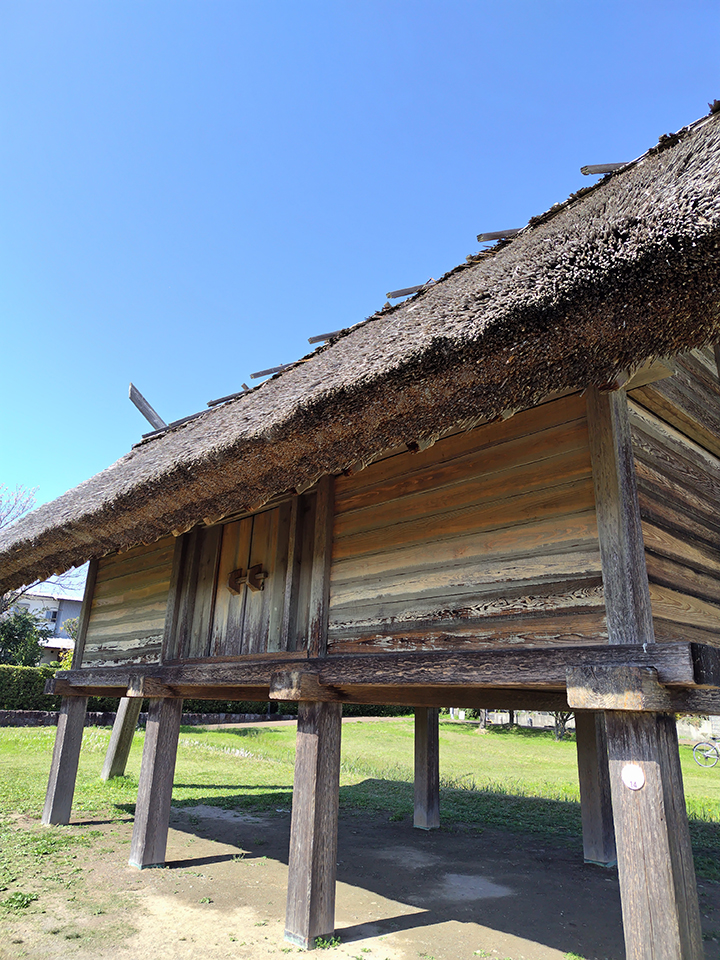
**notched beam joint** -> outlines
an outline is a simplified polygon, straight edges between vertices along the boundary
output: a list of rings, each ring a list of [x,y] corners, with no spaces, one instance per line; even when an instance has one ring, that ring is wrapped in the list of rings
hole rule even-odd
[[[148,676],[138,676],[130,679],[126,694],[127,698],[165,698],[179,696],[172,688],[157,678]]]
[[[269,696],[271,700],[336,702],[340,700],[346,699],[338,689],[321,683],[316,672],[305,670],[289,670],[272,673]]]

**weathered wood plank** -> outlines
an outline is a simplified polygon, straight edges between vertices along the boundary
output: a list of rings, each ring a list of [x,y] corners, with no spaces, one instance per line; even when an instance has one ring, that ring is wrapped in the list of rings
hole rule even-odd
[[[118,708],[100,778],[105,781],[120,776],[124,775],[127,762],[142,704],[142,699],[121,697]]]
[[[425,830],[438,829],[440,825],[439,790],[439,712],[438,708],[416,707],[414,713],[414,812],[413,827]]]
[[[142,868],[164,865],[165,859],[173,783],[183,699],[152,699],[149,706],[129,862],[131,866]]]
[[[720,714],[720,688],[679,689],[666,687],[658,682],[657,671],[652,668],[632,666],[603,666],[576,666],[568,670],[567,689],[568,702],[572,709],[705,714]]]
[[[579,786],[580,790],[584,861],[592,863],[608,867],[616,864],[616,857],[604,715],[598,712],[577,710],[575,714],[575,723]]]
[[[698,572],[685,565],[647,551],[646,558],[652,601],[652,589],[653,583],[670,589],[675,588],[681,593],[713,603],[720,603],[720,580],[712,576]],[[658,616],[658,610],[653,606],[654,618]]]
[[[350,476],[336,478],[336,495],[338,510],[342,511],[344,501],[357,495],[362,488],[371,487],[381,488],[413,473],[420,473],[442,462],[456,460],[465,456],[474,456],[501,443],[506,443],[522,437],[526,437],[561,424],[585,419],[585,401],[579,393],[533,407],[515,414],[512,418],[484,424],[466,432],[459,432],[439,440],[427,449],[412,454],[405,449],[379,461]]]
[[[525,557],[537,560],[544,549],[550,557],[565,553],[597,551],[598,570],[600,563],[594,502],[587,510],[539,521],[530,521],[518,526],[496,528],[490,524],[488,529],[468,532],[443,540],[433,540],[431,550],[423,543],[397,548],[390,545],[379,553],[349,557],[345,561],[333,556],[331,588],[337,593],[343,584],[376,579],[378,584],[389,582],[391,576],[431,575],[435,567],[450,568],[464,564],[469,567],[477,565],[481,570],[483,564],[507,564],[510,569],[513,563],[522,563]],[[369,589],[376,589],[374,582]]]
[[[720,457],[720,412],[717,401],[717,391],[707,387],[705,382],[690,372],[680,363],[673,377],[641,388],[633,392],[632,397],[707,450]]]
[[[366,554],[382,552],[403,546],[417,545],[446,540],[472,532],[476,533],[518,526],[548,518],[560,518],[592,509],[594,505],[592,484],[588,476],[577,480],[492,501],[492,510],[487,502],[464,507],[407,521],[400,519],[387,528],[373,529],[350,536],[337,539],[334,545],[333,558],[337,561]]]
[[[310,584],[308,634],[308,647],[311,656],[322,656],[326,654],[330,580],[330,569],[332,560],[333,544],[334,488],[334,477],[326,476],[318,483],[315,523],[313,559]]]
[[[422,471],[399,477],[393,483],[363,489],[342,501],[342,510],[337,514],[336,535],[345,535],[372,523],[377,514],[379,525],[394,519],[392,504],[410,518],[414,515],[446,509],[448,502],[471,503],[477,496],[489,499],[496,490],[526,488],[529,483],[544,484],[547,477],[571,479],[575,476],[588,475],[590,470],[587,423],[583,420],[574,422],[467,455],[460,460],[443,461]]]
[[[64,697],[61,703],[45,802],[41,822],[46,825],[69,823],[75,786],[87,704],[87,696],[79,697]]]
[[[604,597],[600,577],[596,576],[568,581],[490,586],[483,590],[477,588],[448,590],[441,598],[432,594],[420,597],[410,594],[389,600],[379,597],[331,608],[330,631],[336,635],[347,631],[354,636],[369,631],[387,635],[406,630],[432,629],[448,620],[455,627],[460,620],[466,623],[480,623],[487,618],[511,616],[531,616],[537,613],[549,614],[559,610],[565,611],[604,610]]]
[[[83,662],[92,605],[92,601],[96,583],[99,561],[93,557],[89,563],[82,604],[78,622],[78,628],[74,648],[72,662],[72,669],[79,669]]]
[[[704,955],[692,854],[688,827],[674,718],[664,715],[609,712],[606,717],[610,775],[627,960],[702,960]]]
[[[592,462],[609,640],[611,644],[653,643],[654,639],[652,612],[645,561],[644,544],[636,484],[632,444],[626,394],[622,391],[604,392],[589,387],[587,394],[589,434]]]
[[[290,840],[285,938],[306,949],[312,948],[317,937],[329,938],[334,934],[335,889],[337,854],[337,836],[342,708],[340,704],[302,702],[299,707]]]
[[[297,514],[297,496],[292,502],[288,502],[277,508],[277,526],[273,556],[271,560],[272,574],[270,582],[266,582],[265,588],[268,592],[268,605],[269,611],[267,635],[263,645],[264,652],[276,652],[287,649],[287,639],[283,632],[284,609],[287,583],[289,578],[289,544],[293,519]]]
[[[367,654],[383,655],[394,652],[491,651],[517,645],[537,648],[572,647],[582,643],[591,646],[608,641],[604,609],[591,613],[570,614],[562,609],[544,617],[537,613],[523,618],[517,616],[501,617],[468,623],[426,625],[415,630],[406,629],[391,635],[344,631],[342,637],[329,637],[328,650],[334,657],[340,655]]]
[[[294,650],[297,633],[298,604],[301,570],[302,531],[304,512],[301,506],[302,501],[301,497],[297,496],[292,499],[290,510],[286,570],[282,607],[282,616],[278,649],[287,651]]]
[[[237,569],[247,570],[250,565],[250,553],[253,525],[253,517],[248,517],[224,526],[220,561],[218,571],[217,587],[212,634],[211,649],[214,655],[230,655],[242,653],[242,629],[248,590],[243,589],[240,594],[234,595],[227,588],[229,573]]]
[[[150,544],[137,546],[121,553],[111,554],[101,558],[102,582],[109,581],[117,577],[123,577],[141,572],[147,566],[157,566],[169,563],[172,557],[175,538],[170,535]]]
[[[720,606],[708,602],[693,596],[670,589],[654,583],[650,585],[650,593],[654,612],[656,616],[709,631],[720,637]]]

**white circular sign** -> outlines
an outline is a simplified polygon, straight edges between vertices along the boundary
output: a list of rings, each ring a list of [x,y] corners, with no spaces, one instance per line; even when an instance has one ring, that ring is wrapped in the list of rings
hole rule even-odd
[[[639,790],[645,785],[645,776],[641,767],[636,764],[625,764],[621,771],[622,780],[626,787],[632,790]]]

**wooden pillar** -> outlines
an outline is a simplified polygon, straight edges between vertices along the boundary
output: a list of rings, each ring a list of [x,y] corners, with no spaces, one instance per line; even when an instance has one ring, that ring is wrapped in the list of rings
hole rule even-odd
[[[129,863],[139,868],[144,868],[164,865],[174,774],[183,700],[173,698],[154,698],[149,701],[149,707]]]
[[[293,791],[285,939],[306,949],[312,948],[317,937],[329,938],[334,934],[335,892],[337,853],[337,835],[342,707],[340,703],[303,701],[299,704],[294,784]]]
[[[45,803],[42,818],[42,824],[69,824],[88,700],[88,697],[63,697],[61,704]]]
[[[665,714],[612,711],[606,714],[610,775],[627,960],[702,960],[704,955],[694,869],[680,765],[675,717]]]
[[[129,698],[124,696],[120,701],[100,778],[105,781],[120,776],[124,775],[127,762],[142,703],[142,699],[138,697]]]
[[[439,708],[416,707],[414,712],[415,716],[414,729],[414,816],[413,827],[426,830],[437,829],[440,825],[439,800]]]
[[[575,716],[577,754],[580,791],[584,858],[585,862],[608,867],[616,864],[615,842],[609,776],[607,746],[604,715],[599,712],[577,710]]]

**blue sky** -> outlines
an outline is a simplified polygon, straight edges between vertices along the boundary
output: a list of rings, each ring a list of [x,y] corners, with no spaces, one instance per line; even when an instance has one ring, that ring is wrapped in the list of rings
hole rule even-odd
[[[517,226],[590,181],[578,172],[582,164],[630,160],[670,132],[706,113],[708,100],[720,97],[720,5],[716,1],[595,3],[464,0],[436,2],[245,2],[241,0],[42,2],[0,2],[0,309],[4,363],[0,394],[3,439],[0,482],[38,488],[38,503],[52,499],[121,457],[149,427],[126,397],[132,379],[168,422],[204,408],[207,401],[239,389],[251,372],[303,356],[309,336],[356,323],[382,306],[387,291],[439,276],[478,248],[476,233]]]

